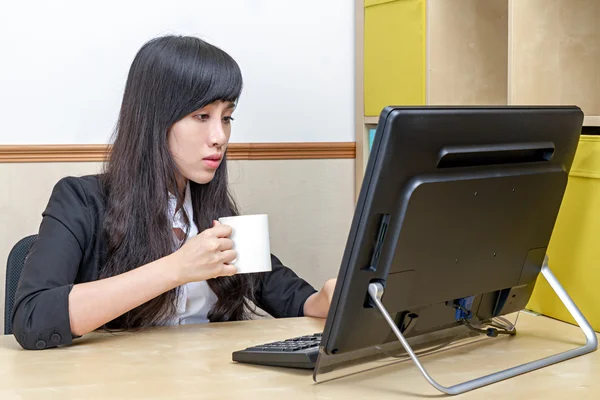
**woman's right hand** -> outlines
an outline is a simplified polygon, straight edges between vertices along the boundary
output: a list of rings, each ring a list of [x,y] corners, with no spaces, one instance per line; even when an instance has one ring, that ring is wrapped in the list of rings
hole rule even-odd
[[[232,232],[232,227],[215,222],[213,227],[205,230],[196,236],[187,240],[185,244],[170,256],[174,261],[177,276],[176,278],[180,285],[190,282],[207,280],[221,276],[229,276],[234,275],[237,271],[234,265],[229,264],[236,258],[236,253],[233,249],[233,242],[229,237]]]

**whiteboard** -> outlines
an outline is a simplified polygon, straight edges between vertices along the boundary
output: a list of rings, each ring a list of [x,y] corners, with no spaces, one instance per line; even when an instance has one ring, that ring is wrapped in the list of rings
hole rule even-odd
[[[0,144],[108,144],[117,118],[128,69],[137,51],[149,39],[167,33],[194,35],[220,47],[233,56],[240,66],[244,77],[244,90],[234,117],[231,142],[354,142],[354,2],[349,0],[166,0],[89,2],[72,0],[34,1],[13,1],[2,4],[0,15],[0,114],[2,122]]]

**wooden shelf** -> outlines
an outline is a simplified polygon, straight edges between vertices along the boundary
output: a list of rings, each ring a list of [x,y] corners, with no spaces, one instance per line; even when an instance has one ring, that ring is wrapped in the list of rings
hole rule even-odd
[[[363,122],[364,120],[364,124],[369,125],[377,125],[379,118],[378,116],[365,116]]]
[[[436,105],[507,105],[508,22],[508,0],[463,0],[459,1],[429,0],[427,9],[427,104]]]
[[[587,115],[600,116],[600,26],[597,19],[600,14],[600,1],[596,0],[512,0],[510,4],[511,50],[509,69],[510,77],[510,104],[519,104],[578,105]]]
[[[600,127],[600,24],[597,20],[600,13],[600,0],[369,0],[355,0],[357,5],[356,26],[356,91],[357,101],[356,130],[357,154],[356,183],[360,184],[368,156],[369,130],[378,124],[377,111],[388,105],[573,105],[580,106],[586,116],[583,125],[589,127]],[[424,83],[425,100],[417,102],[418,87]],[[363,99],[374,99],[374,90],[380,100],[367,107]],[[407,21],[400,30],[395,12]],[[423,64],[420,58],[424,54],[424,71],[415,68]],[[364,5],[369,5],[368,19],[364,13]],[[411,44],[412,53],[408,54],[407,42]],[[413,46],[418,43],[425,47],[420,50]],[[363,30],[365,25],[372,29]],[[370,73],[365,73],[364,66]]]
[[[600,127],[600,116],[585,116],[584,119],[583,125],[585,126],[589,126]]]

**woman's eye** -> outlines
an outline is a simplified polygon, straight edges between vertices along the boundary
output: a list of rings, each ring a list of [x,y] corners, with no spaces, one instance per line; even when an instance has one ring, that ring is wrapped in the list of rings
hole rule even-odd
[[[234,120],[234,118],[230,116],[227,116],[223,118],[223,121],[227,124],[232,123],[230,122]]]
[[[196,115],[196,119],[197,118],[201,120],[204,121],[209,119],[209,115],[207,114],[198,114],[200,115]]]

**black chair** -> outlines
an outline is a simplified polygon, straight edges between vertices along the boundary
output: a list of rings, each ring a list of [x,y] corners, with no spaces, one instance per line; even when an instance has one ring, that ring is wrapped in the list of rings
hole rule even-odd
[[[12,334],[12,313],[14,305],[16,291],[18,284],[26,258],[32,245],[36,239],[38,235],[30,235],[19,240],[13,247],[8,256],[6,271],[5,292],[5,302],[4,325],[4,334]]]

